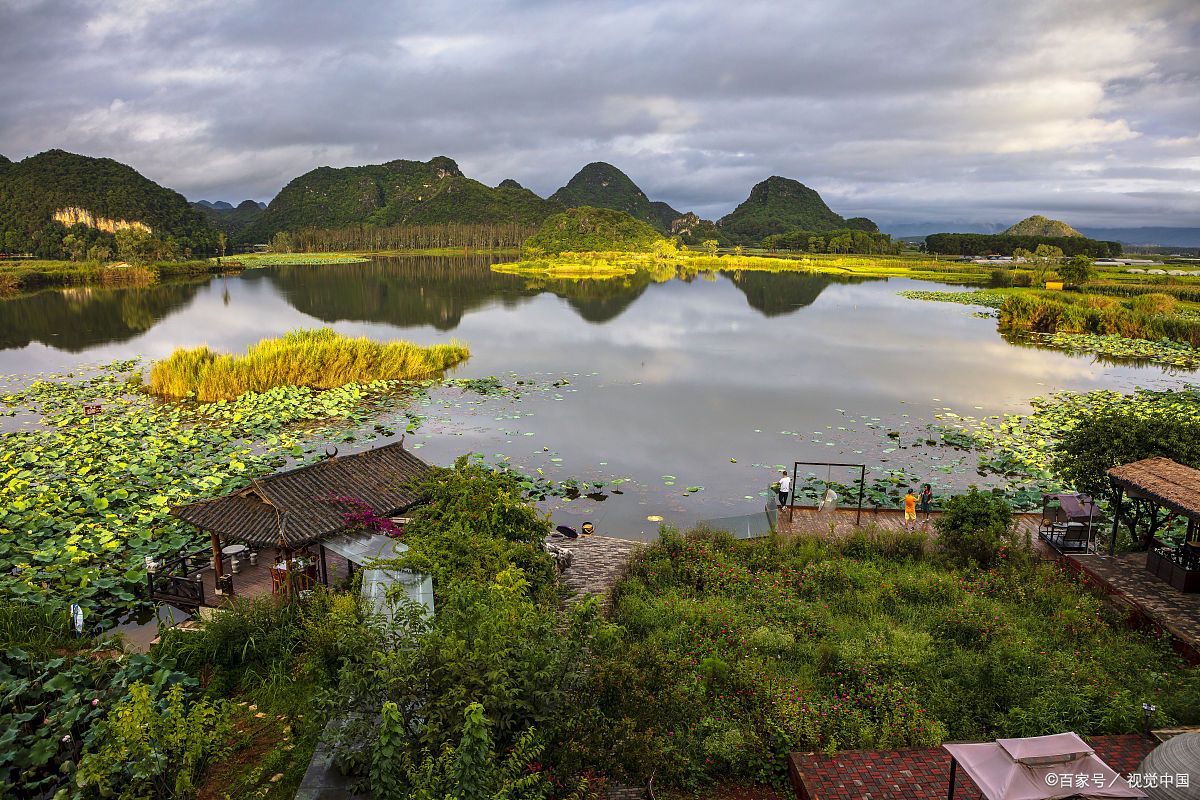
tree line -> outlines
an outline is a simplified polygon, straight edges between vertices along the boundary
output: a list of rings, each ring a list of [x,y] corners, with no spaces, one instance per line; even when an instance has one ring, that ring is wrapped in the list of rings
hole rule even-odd
[[[886,234],[856,229],[843,228],[823,232],[794,229],[785,233],[769,235],[762,239],[762,246],[772,251],[781,250],[799,250],[816,253],[853,254],[898,254],[904,246],[900,241],[894,241]]]
[[[452,248],[463,247],[481,249],[516,248],[537,230],[537,226],[515,223],[471,224],[447,223],[443,224],[375,226],[367,225],[354,225],[335,228],[303,228],[295,231],[278,233],[275,238],[284,237],[284,241],[277,242],[272,238],[272,248],[306,252],[330,252],[354,250],[370,251],[387,250]]]
[[[979,256],[994,254],[1011,256],[1018,248],[1035,252],[1040,245],[1058,247],[1065,256],[1085,255],[1094,258],[1114,257],[1122,255],[1122,246],[1119,242],[1095,240],[1083,237],[1049,237],[1000,234],[939,233],[926,236],[926,247],[929,252],[954,255]]]

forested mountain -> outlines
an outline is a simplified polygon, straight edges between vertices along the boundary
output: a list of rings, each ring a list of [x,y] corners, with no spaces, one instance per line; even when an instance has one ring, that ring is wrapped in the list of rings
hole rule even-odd
[[[671,224],[682,214],[663,202],[651,202],[643,191],[624,173],[613,165],[603,162],[594,162],[585,166],[564,186],[551,195],[549,199],[569,208],[584,206],[610,209],[623,212],[638,220],[649,223],[662,232],[670,232]]]
[[[211,225],[217,229],[225,232],[231,241],[238,240],[241,232],[254,222],[263,214],[265,206],[252,200],[246,200],[235,207],[225,201],[219,201],[215,203],[208,203],[201,201],[191,204],[207,218]]]
[[[543,199],[525,188],[508,186],[492,188],[465,176],[451,158],[439,156],[427,162],[396,160],[384,164],[342,168],[320,167],[293,180],[274,198],[259,218],[237,235],[240,242],[266,242],[277,231],[292,231],[307,227],[334,228],[360,224],[375,225],[460,223],[465,224],[507,223],[538,224],[562,206]]]
[[[216,233],[201,213],[191,206],[183,196],[155,183],[128,166],[106,158],[92,158],[53,149],[15,163],[6,161],[0,168],[0,251],[27,252],[50,258],[84,254],[92,247],[106,248],[115,254],[114,233],[124,229],[136,230],[140,236],[152,239],[157,258],[185,255],[192,251],[208,252],[215,246]],[[72,235],[65,248],[63,240]]]
[[[537,233],[527,239],[524,245],[530,250],[548,254],[567,252],[640,251],[649,250],[655,242],[663,238],[662,234],[647,222],[635,219],[627,213],[605,208],[579,206],[554,215],[545,221]]]
[[[753,187],[748,198],[732,212],[719,220],[716,224],[731,240],[746,244],[758,244],[768,235],[783,234],[796,230],[811,232],[826,232],[838,229],[854,229],[874,232],[878,230],[874,223],[864,218],[845,219],[831,210],[816,191],[795,180],[773,175]]]
[[[1061,237],[1080,237],[1084,235],[1066,223],[1059,220],[1053,220],[1041,215],[1032,215],[1006,229],[1003,234],[1013,236],[1032,236],[1056,238]]]

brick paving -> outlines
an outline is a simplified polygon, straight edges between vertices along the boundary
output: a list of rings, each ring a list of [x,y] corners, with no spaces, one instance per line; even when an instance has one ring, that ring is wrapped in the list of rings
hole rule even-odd
[[[549,541],[554,545],[572,553],[571,565],[562,573],[561,578],[571,595],[572,599],[577,599],[588,593],[605,596],[623,573],[628,560],[636,550],[643,546],[643,542],[603,536],[594,535],[568,539],[560,536],[552,537]]]
[[[831,756],[820,753],[794,753],[789,756],[789,773],[798,800],[942,800],[947,795],[950,755],[940,748],[913,748],[893,750],[856,750],[839,752]],[[1087,739],[1098,756],[1115,770],[1125,776],[1136,770],[1143,759],[1158,743],[1144,734],[1112,735]],[[955,796],[964,800],[981,800],[981,794],[971,779],[959,768]]]
[[[1134,622],[1163,631],[1177,640],[1176,649],[1192,662],[1200,664],[1200,593],[1182,593],[1146,569],[1146,552],[1113,555],[1069,554],[1059,563],[1083,574],[1089,583],[1110,596],[1133,612]]]

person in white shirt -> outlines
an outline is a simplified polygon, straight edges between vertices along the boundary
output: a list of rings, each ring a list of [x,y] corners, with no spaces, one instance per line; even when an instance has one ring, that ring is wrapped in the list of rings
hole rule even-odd
[[[786,470],[781,470],[781,477],[779,481],[778,496],[779,509],[787,508],[791,486],[791,479]]]

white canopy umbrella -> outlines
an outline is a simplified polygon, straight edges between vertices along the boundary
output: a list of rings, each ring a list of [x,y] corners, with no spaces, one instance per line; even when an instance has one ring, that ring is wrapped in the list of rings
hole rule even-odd
[[[954,796],[956,766],[961,766],[979,788],[986,800],[1050,800],[1080,796],[1090,798],[1123,798],[1146,797],[1145,793],[1135,788],[1094,754],[1094,750],[1075,733],[1060,733],[1046,736],[998,740],[990,743],[944,744],[943,748],[952,755],[948,800]]]

